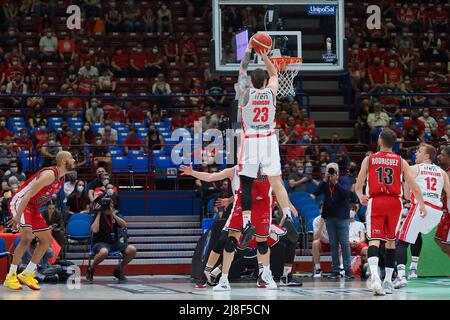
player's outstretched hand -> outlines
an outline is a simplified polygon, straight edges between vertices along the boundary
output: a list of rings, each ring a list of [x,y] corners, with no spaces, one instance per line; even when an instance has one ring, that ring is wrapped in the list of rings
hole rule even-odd
[[[425,206],[421,206],[420,209],[420,217],[425,218],[425,217],[427,214],[427,210]]]
[[[192,162],[189,166],[181,165],[179,169],[182,171],[181,175],[188,175],[186,176],[192,175],[193,171],[192,164]]]

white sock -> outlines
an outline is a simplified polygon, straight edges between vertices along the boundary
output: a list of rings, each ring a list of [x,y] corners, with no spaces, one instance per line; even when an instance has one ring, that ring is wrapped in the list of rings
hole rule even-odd
[[[249,223],[251,222],[251,214],[243,214],[243,225],[244,227]]]
[[[288,266],[290,267],[285,266],[283,272],[283,276],[287,276],[288,274],[292,272],[292,266]]]
[[[315,269],[316,271],[321,269],[320,263],[316,263],[315,265]]]
[[[390,268],[386,267],[385,270],[385,275],[384,282],[392,282],[392,277],[394,270],[394,268]]]
[[[36,268],[36,264],[35,264],[30,261],[23,273],[25,274],[23,275],[27,275],[33,272]]]
[[[373,275],[379,279],[378,269],[378,265],[379,259],[378,257],[372,257],[368,258],[368,261],[371,275]]]
[[[223,278],[223,281],[228,281],[228,274],[223,273],[221,277],[222,280]]]
[[[266,275],[267,274],[271,272],[270,267],[270,265],[266,265],[268,266],[263,266],[263,271]]]
[[[344,268],[343,264],[340,264],[340,269],[343,270]]]
[[[410,265],[409,269],[416,269],[417,271],[417,266],[419,261],[419,257],[412,256],[412,261]]]
[[[397,264],[398,278],[404,278],[405,276],[405,265],[403,264],[399,264],[398,266]]]
[[[261,275],[263,273],[264,269],[263,265],[262,263],[258,263],[258,275]]]
[[[217,267],[212,271],[211,272],[211,276],[212,274],[215,278],[216,277],[222,272],[220,268],[221,267],[220,265]]]
[[[287,208],[284,208],[282,209],[284,216],[289,217],[291,217],[291,210],[288,206]]]
[[[9,274],[17,273],[18,266],[13,264],[11,264],[10,267],[8,275]]]
[[[205,273],[211,273],[213,266],[211,266],[207,264],[204,270]]]

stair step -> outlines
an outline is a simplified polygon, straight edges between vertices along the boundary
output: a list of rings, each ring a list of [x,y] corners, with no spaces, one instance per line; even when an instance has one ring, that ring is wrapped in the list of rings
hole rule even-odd
[[[176,250],[192,250],[196,248],[197,243],[193,242],[191,243],[155,243],[157,244],[151,243],[129,243],[134,245],[138,250]],[[68,253],[84,253],[89,250],[89,246],[85,245],[72,245],[68,247]]]
[[[332,105],[312,105],[310,110],[313,112],[322,112],[320,113],[329,112],[344,112],[344,111],[348,113],[348,107],[344,105],[334,105],[330,104]]]
[[[355,123],[354,121],[348,120],[341,120],[335,119],[335,121],[328,120],[326,121],[316,121],[316,127],[325,128],[331,127],[348,128],[353,128]]]
[[[195,221],[199,222],[200,220],[199,216],[197,215],[186,215],[182,216],[125,216],[125,220],[128,222],[195,222]]]
[[[348,112],[311,112],[311,117],[316,121],[316,125],[320,124],[323,121],[348,121]]]
[[[199,235],[202,233],[202,229],[130,229],[132,230],[128,230],[128,234],[131,235],[184,235]]]
[[[311,96],[311,105],[319,106],[324,105],[344,105],[344,97],[340,96]]]
[[[145,265],[166,264],[191,264],[192,262],[192,258],[165,258],[147,259],[143,258],[145,259],[135,259],[130,262],[129,265]],[[112,259],[108,258],[101,263],[101,265],[117,265],[117,259]],[[75,260],[70,260],[74,263],[79,266],[86,265],[88,265],[88,261],[84,259],[73,259]]]
[[[130,243],[151,243],[166,242],[164,243],[173,242],[197,242],[200,237],[201,236],[171,236],[141,237],[133,236],[135,237],[130,237],[128,241]]]
[[[187,250],[185,251],[138,251],[135,258],[173,258],[188,257],[192,257],[195,251],[191,250]],[[66,258],[70,260],[73,259],[88,259],[88,255],[87,252],[80,252],[78,253],[68,252],[66,256]]]
[[[303,89],[305,90],[324,89],[335,90],[339,90],[339,83],[337,80],[333,81],[318,81],[304,80],[303,83]]]
[[[339,89],[318,88],[317,88],[315,89],[304,89],[305,92],[311,96],[336,96],[341,95],[341,90]]]
[[[200,226],[200,222],[198,221],[190,222],[171,222],[173,221],[167,222],[166,221],[160,222],[155,222],[151,221],[153,222],[127,222],[127,227],[128,229],[135,228],[195,228]]]

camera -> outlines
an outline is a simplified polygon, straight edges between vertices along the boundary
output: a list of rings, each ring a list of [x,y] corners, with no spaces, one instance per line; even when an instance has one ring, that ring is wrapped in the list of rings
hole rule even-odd
[[[332,175],[336,174],[336,170],[333,168],[329,168],[328,170],[328,174],[331,175]]]
[[[103,211],[110,209],[110,206],[112,202],[112,199],[108,197],[104,197],[100,199],[100,204],[102,212]]]

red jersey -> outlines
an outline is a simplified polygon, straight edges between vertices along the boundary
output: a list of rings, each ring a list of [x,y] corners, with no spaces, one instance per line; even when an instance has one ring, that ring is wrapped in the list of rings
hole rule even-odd
[[[53,167],[43,168],[36,173],[32,176],[20,187],[15,195],[11,199],[18,197],[22,197],[30,190],[32,186],[36,183],[37,179],[44,170],[52,170],[55,175],[55,180],[49,185],[44,187],[34,196],[29,200],[28,205],[37,208],[46,204],[51,200],[53,195],[58,193],[64,184],[65,180],[64,176],[58,179],[59,172],[56,166],[51,166]]]
[[[442,204],[443,212],[448,212],[447,199],[447,194],[444,192],[443,191]],[[448,174],[450,172],[450,168],[448,168],[444,171]]]
[[[367,181],[366,194],[371,197],[382,195],[386,195],[398,197],[402,197],[402,163],[403,159],[398,155],[393,152],[380,152],[373,154],[369,157],[368,174]]]

